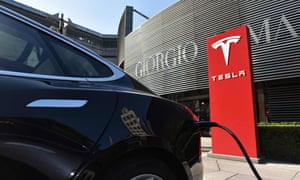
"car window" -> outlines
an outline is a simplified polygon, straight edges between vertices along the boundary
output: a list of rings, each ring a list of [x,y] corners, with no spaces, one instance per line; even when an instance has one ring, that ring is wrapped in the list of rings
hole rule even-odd
[[[26,41],[23,40],[15,37],[5,32],[4,29],[5,27],[1,26],[3,27],[0,27],[0,47],[1,49],[0,54],[1,58],[12,61],[16,61],[16,59],[20,56],[26,45]]]
[[[5,70],[21,72],[42,74],[51,75],[63,75],[63,71],[58,65],[47,49],[46,45],[43,42],[37,31],[19,22],[9,18],[3,15],[0,15],[0,69]],[[46,64],[48,68],[43,68]]]
[[[47,42],[48,42],[55,52],[56,56],[58,56],[57,60],[61,61],[59,62],[65,71],[66,75],[70,76],[85,77],[105,77],[112,76],[113,74],[111,70],[105,65],[98,61],[88,56],[81,52],[76,49],[48,36],[45,36]]]
[[[5,70],[38,74],[47,75],[54,75],[76,77],[108,77],[113,75],[113,74],[109,67],[76,49],[56,39],[18,21],[1,14],[0,17],[0,70]]]

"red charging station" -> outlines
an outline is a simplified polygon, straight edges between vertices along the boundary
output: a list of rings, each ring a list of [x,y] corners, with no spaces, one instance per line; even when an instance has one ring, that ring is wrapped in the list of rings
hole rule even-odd
[[[248,29],[246,25],[242,26],[209,38],[207,39],[208,61],[209,91],[210,101],[210,114],[211,120],[227,127],[235,133],[241,141],[251,158],[258,158],[258,139],[256,122],[255,101],[250,54],[248,33]],[[212,128],[212,154],[230,156],[243,156],[241,151],[233,139],[225,132],[220,129]]]

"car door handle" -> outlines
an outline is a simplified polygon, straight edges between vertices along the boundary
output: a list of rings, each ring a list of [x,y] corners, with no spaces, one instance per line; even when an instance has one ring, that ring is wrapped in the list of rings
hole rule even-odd
[[[26,105],[26,107],[33,108],[39,107],[46,108],[80,108],[84,106],[88,103],[88,100],[76,99],[37,99],[39,100],[35,100]]]

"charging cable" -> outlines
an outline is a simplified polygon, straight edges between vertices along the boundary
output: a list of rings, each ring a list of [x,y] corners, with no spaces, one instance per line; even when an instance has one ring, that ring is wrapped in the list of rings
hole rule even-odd
[[[220,128],[224,130],[229,134],[231,135],[231,136],[236,142],[241,150],[247,161],[247,162],[255,176],[258,180],[262,180],[262,179],[258,172],[254,166],[248,154],[240,141],[236,135],[228,128],[215,122],[195,122],[194,125],[196,132],[200,133],[203,129],[212,128],[212,127],[216,127]]]

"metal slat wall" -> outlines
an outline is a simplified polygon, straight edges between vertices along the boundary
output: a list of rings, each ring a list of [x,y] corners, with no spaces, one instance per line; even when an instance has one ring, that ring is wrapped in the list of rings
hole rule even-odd
[[[238,1],[226,2],[218,1],[188,1],[180,1],[149,20],[138,29],[126,37],[125,48],[126,55],[125,66],[125,71],[135,77],[144,84],[158,94],[162,95],[200,89],[208,88],[207,62],[206,47],[206,41],[207,37],[214,35],[228,29],[233,28],[239,25],[239,20],[238,11],[232,11],[233,8],[238,9]],[[155,56],[160,53],[168,55],[170,63],[181,60],[181,64],[169,68],[163,67],[159,63],[158,70],[147,73],[141,77],[136,77],[136,65],[137,63]],[[218,24],[225,21],[221,29]],[[229,19],[223,17],[227,16],[233,17]],[[218,12],[223,9],[222,13]]]
[[[287,121],[292,122],[296,122],[300,120],[300,84],[294,83],[288,83],[290,84],[280,85],[274,85],[270,84],[267,89],[267,100],[266,107],[267,111],[268,121],[273,122]]]
[[[248,1],[244,0],[236,1],[228,1],[184,0],[177,3],[163,11],[148,21],[125,38],[125,70],[159,95],[163,95],[208,88],[206,41],[208,37],[221,33],[245,24],[249,27],[251,51],[254,76],[254,81],[257,82],[289,78],[296,77],[300,77],[300,53],[299,49],[300,45],[300,1]],[[155,58],[164,57],[168,56],[167,61],[171,64],[181,59],[181,63],[168,67],[163,63],[165,59],[162,58],[159,64],[155,64]],[[150,71],[144,71],[140,68],[150,67]],[[136,76],[137,71],[144,74]],[[196,49],[190,43],[196,43]],[[182,48],[188,44],[188,48]]]
[[[241,25],[240,22],[239,12],[238,1],[200,1],[194,0],[194,25],[195,29],[194,36],[195,40],[199,45],[199,50],[198,61],[196,65],[200,68],[197,72],[199,75],[199,79],[197,88],[202,89],[208,88],[208,82],[207,49],[207,38],[239,26]],[[201,74],[198,73],[201,72]]]
[[[241,17],[244,23],[247,24],[250,30],[250,35],[254,77],[255,82],[289,78],[296,77],[300,77],[300,10],[299,12],[300,5],[300,1],[240,1],[240,5]]]
[[[128,49],[125,63],[126,71],[134,76],[135,72],[136,64],[139,61],[148,60],[152,57],[160,53],[165,54],[172,49],[179,49],[178,46],[182,46],[186,43],[193,40],[193,36],[189,35],[193,33],[193,28],[187,25],[193,23],[192,9],[191,0],[174,5],[171,10],[167,10],[151,19],[138,30],[131,34],[126,39],[126,44],[125,48]],[[193,84],[180,80],[180,77],[187,78],[189,73],[194,73],[189,70],[193,65],[186,63],[184,67],[179,65],[172,68],[165,68],[164,70],[160,63],[156,68],[161,69],[158,71],[154,70],[146,75],[138,79],[148,87],[159,94],[163,94],[180,91],[181,87],[189,88]],[[171,58],[178,58],[178,50],[170,54]],[[197,83],[193,78],[189,78],[189,81]],[[131,40],[135,41],[132,47]],[[190,58],[189,53],[187,53],[187,58]],[[136,44],[136,40],[138,40],[138,44]]]

